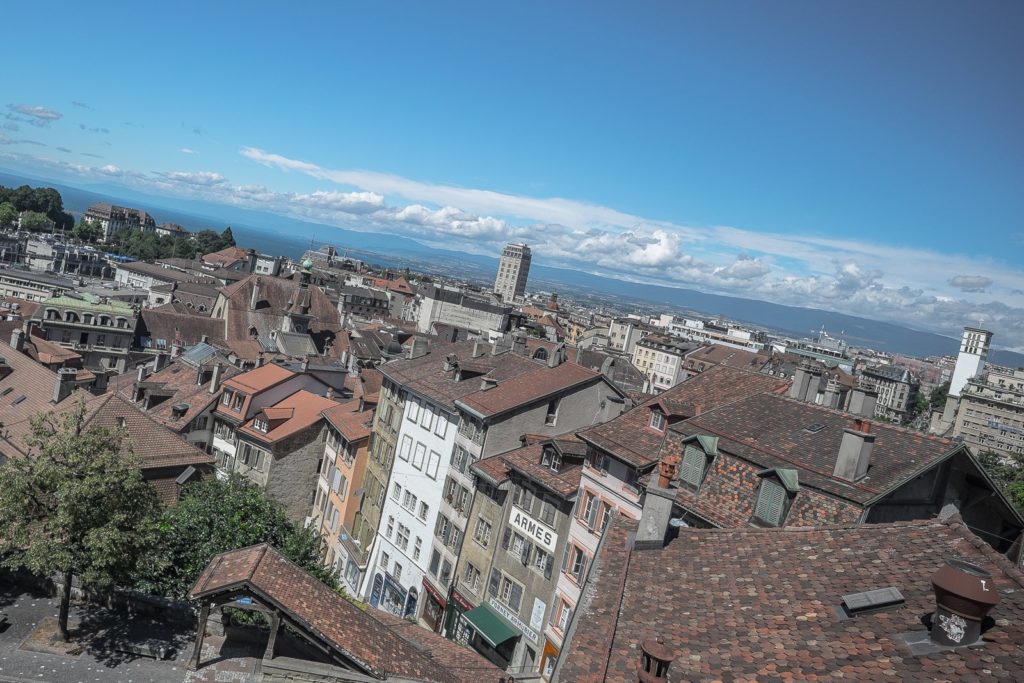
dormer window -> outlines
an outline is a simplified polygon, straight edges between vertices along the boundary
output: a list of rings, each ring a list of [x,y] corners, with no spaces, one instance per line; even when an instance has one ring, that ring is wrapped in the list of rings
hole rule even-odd
[[[269,424],[266,419],[260,417],[256,417],[253,422],[253,426],[255,430],[265,433],[268,431]]]
[[[561,466],[561,456],[552,448],[546,446],[543,450],[541,458],[541,464],[547,467],[553,471],[558,472]]]
[[[222,405],[226,406],[230,406],[233,393],[229,391],[225,391],[222,396]]]
[[[680,445],[682,451],[679,472],[677,479],[680,486],[695,493],[699,491],[714,459],[717,455],[717,438],[704,435],[692,435],[683,439]]]
[[[665,428],[666,419],[664,414],[660,410],[654,409],[651,413],[649,426],[656,431],[663,432]]]
[[[799,491],[798,472],[793,469],[773,468],[758,473],[762,480],[758,493],[753,516],[753,522],[758,525],[776,527],[783,526],[795,495]]]
[[[242,407],[244,402],[245,396],[239,393],[235,395],[233,407],[233,411],[239,411]]]

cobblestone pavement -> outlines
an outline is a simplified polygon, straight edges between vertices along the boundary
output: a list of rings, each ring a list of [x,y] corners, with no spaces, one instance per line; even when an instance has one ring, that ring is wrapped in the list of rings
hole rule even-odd
[[[139,619],[126,619],[124,615],[109,613],[97,608],[86,610],[72,604],[71,621],[78,620],[87,631],[98,635],[78,657],[22,650],[20,646],[43,619],[57,616],[59,601],[19,587],[0,586],[0,613],[6,614],[8,622],[0,627],[0,683],[23,683],[30,681],[45,683],[182,683],[186,674],[186,667],[193,634],[189,632],[173,632],[159,624]],[[171,659],[164,661],[112,651],[110,643],[115,641],[122,642],[161,644],[177,650]]]

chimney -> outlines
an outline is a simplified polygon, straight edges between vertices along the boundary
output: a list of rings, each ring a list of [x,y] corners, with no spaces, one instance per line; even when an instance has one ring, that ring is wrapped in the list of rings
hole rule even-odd
[[[409,352],[409,359],[414,359],[426,355],[427,351],[427,343],[425,339],[418,337],[414,337]]]
[[[208,344],[209,342],[209,336],[207,335],[202,335],[201,338],[201,343]]]
[[[644,640],[641,644],[642,656],[640,665],[637,670],[639,683],[668,683],[668,669],[677,656],[672,649],[665,644],[663,639],[660,635],[655,639]]]
[[[575,364],[580,365],[582,364],[582,353],[583,349],[581,347],[577,347],[575,357]]]
[[[12,332],[10,343],[10,345],[16,352],[24,352],[25,332],[20,328],[15,328]]]
[[[843,434],[834,470],[834,476],[851,482],[859,481],[867,474],[875,437],[870,432],[871,423],[863,419],[856,419],[854,428],[844,428]]]
[[[54,384],[53,399],[53,403],[59,403],[71,394],[77,374],[77,369],[73,368],[60,368],[57,372],[57,378]]]
[[[265,356],[263,351],[259,351],[257,355],[255,363],[255,367],[259,368],[263,366],[265,362]]]
[[[254,249],[250,248],[247,252],[248,268],[248,272],[251,273],[255,271],[257,260],[257,255]]]
[[[512,341],[512,350],[515,354],[524,356],[528,354],[526,335],[522,330],[518,330],[513,334]]]
[[[169,355],[163,352],[157,354],[154,367],[154,372],[159,372],[165,368],[168,364],[169,360]]]
[[[326,391],[325,396],[328,399],[333,400],[335,396],[335,391],[333,387],[332,386],[328,386]]]
[[[181,340],[177,337],[172,341],[171,350],[171,359],[176,358],[180,356],[182,352],[182,347]]]
[[[671,487],[678,473],[681,460],[680,454],[670,453],[662,456],[657,467],[658,479],[650,482],[646,491],[641,518],[636,536],[636,547],[639,549],[663,547],[668,535],[676,490]]]
[[[215,394],[219,390],[221,381],[222,367],[218,362],[213,367],[210,381],[209,392],[211,394]]]
[[[498,380],[484,375],[481,379],[480,390],[483,391],[487,391],[494,388],[498,385]]]
[[[849,412],[853,414],[866,418],[873,418],[877,399],[877,392],[860,385],[858,385],[852,392],[850,400]]]
[[[309,368],[309,362],[308,357],[304,357],[300,364],[300,373],[306,373]]]
[[[137,382],[141,382],[145,381],[148,373],[147,369],[145,365],[140,365],[137,369]]]
[[[257,304],[259,300],[260,290],[260,284],[261,280],[260,277],[256,277],[254,281],[253,286],[250,303],[250,310],[255,310]]]
[[[798,400],[803,400],[807,392],[808,387],[810,383],[810,377],[808,371],[807,366],[804,362],[797,369],[794,374],[793,381],[789,393],[789,397]]]
[[[547,365],[550,369],[556,367],[562,363],[564,359],[564,343],[559,343],[548,355]]]
[[[458,360],[456,354],[448,354],[445,358],[443,366],[443,372],[448,373],[458,367]]]
[[[840,386],[835,376],[830,376],[827,382],[823,400],[823,405],[828,408],[837,408],[839,403],[840,393]]]
[[[817,366],[808,366],[807,371],[808,382],[804,396],[800,398],[805,402],[814,404],[816,401],[821,379],[821,369]]]
[[[472,350],[472,358],[476,358],[480,357],[484,354],[483,343],[479,341],[475,341]]]
[[[930,640],[937,645],[953,647],[972,645],[980,639],[985,618],[1000,599],[990,572],[976,565],[959,559],[946,559],[944,566],[931,578],[936,601],[936,609],[933,615],[930,630]]]

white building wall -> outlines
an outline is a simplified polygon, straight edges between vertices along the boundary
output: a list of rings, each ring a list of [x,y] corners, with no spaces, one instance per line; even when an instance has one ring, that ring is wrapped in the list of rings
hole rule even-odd
[[[422,398],[409,395],[396,441],[397,445],[391,477],[374,546],[360,593],[363,599],[374,604],[374,594],[382,582],[378,577],[393,574],[396,561],[402,565],[401,576],[397,582],[406,595],[415,588],[417,598],[414,613],[418,615],[423,603],[422,582],[430,560],[434,531],[445,479],[447,475],[458,424],[457,416]],[[397,546],[399,523],[410,529],[408,545],[403,549]],[[411,510],[405,506],[408,491],[417,498]],[[395,607],[382,596],[377,601],[378,606],[386,609]],[[383,552],[388,554],[388,566],[384,567]],[[426,515],[421,516],[421,505],[427,505]],[[390,518],[394,519],[393,529],[388,533]],[[418,558],[416,554],[416,539],[420,540]],[[401,486],[401,493],[395,498],[396,486]]]

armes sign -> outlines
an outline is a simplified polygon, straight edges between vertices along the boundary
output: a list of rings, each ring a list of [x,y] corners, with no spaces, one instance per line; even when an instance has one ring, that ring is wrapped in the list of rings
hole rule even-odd
[[[555,531],[550,527],[534,519],[517,508],[513,507],[510,513],[509,520],[510,526],[524,533],[530,540],[551,553],[555,552],[558,537]]]

